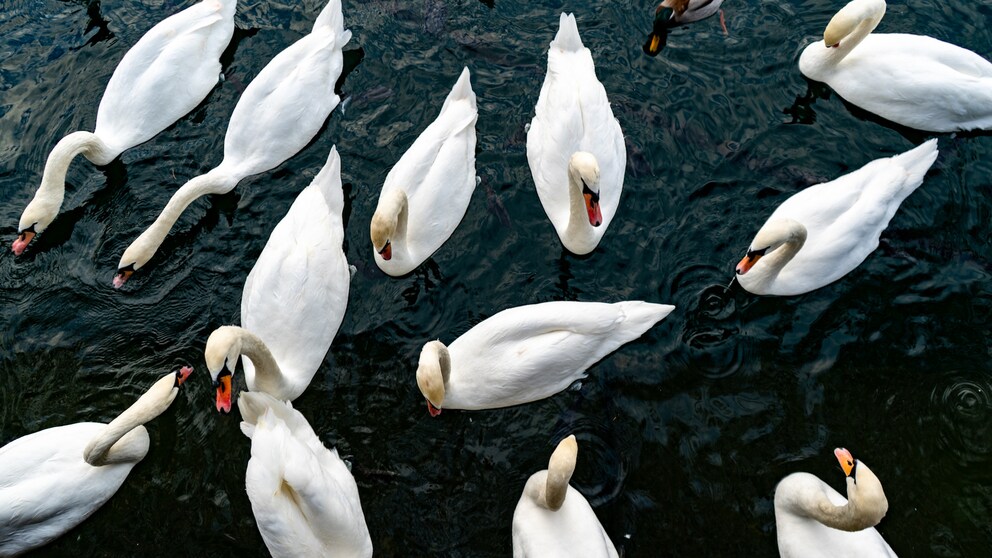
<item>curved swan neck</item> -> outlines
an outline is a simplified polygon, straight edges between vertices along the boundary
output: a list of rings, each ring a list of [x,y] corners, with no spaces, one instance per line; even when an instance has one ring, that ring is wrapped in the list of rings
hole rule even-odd
[[[596,235],[593,227],[590,223],[583,192],[583,184],[578,181],[579,172],[572,165],[574,157],[569,161],[568,178],[569,202],[569,220],[564,234],[573,239],[596,243]],[[595,184],[595,189],[599,191],[599,184]]]
[[[885,0],[853,0],[835,14],[829,23],[825,31],[824,41],[836,41],[836,46],[828,45],[826,57],[831,63],[835,64],[845,57],[875,29],[885,15],[886,5]],[[845,29],[853,26],[853,29],[837,39],[830,36],[832,29]]]
[[[848,478],[848,503],[842,506],[833,505],[824,493],[820,492],[814,501],[808,503],[802,508],[806,515],[829,527],[850,532],[860,531],[877,525],[885,514],[887,510],[887,501],[881,491],[881,486],[877,479],[872,475],[873,482],[870,487],[867,480],[863,475],[859,475],[859,480],[856,484],[853,479]],[[863,497],[864,492],[876,492],[881,494],[881,501],[876,497]]]
[[[806,242],[808,233],[805,226],[793,220],[783,220],[766,224],[756,237],[756,241],[765,230],[772,226],[780,227],[788,237],[778,248],[768,252],[747,274],[747,280],[752,291],[765,290],[778,276],[782,270],[796,255]],[[756,245],[751,248],[761,248]]]
[[[248,379],[251,390],[264,392],[278,398],[284,393],[290,391],[290,386],[270,350],[258,336],[245,329],[238,327],[237,329],[240,342],[240,354],[250,359],[254,369],[254,376]]]
[[[390,221],[395,221],[395,230],[389,239],[393,253],[393,258],[406,253],[406,241],[408,214],[408,198],[404,190],[400,189],[394,189],[385,196],[380,206],[383,216]]]
[[[134,463],[141,460],[147,452],[148,446],[147,436],[138,435],[136,429],[163,413],[171,404],[178,393],[174,374],[168,374],[160,379],[133,404],[105,427],[102,432],[90,441],[84,451],[83,456],[86,462],[93,466],[100,466],[121,463]]]

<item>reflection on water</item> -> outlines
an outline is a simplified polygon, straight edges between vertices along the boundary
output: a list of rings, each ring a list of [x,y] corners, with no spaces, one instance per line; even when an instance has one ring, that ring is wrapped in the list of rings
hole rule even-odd
[[[243,89],[270,58],[308,31],[323,2],[240,2],[235,39],[223,58],[224,81],[187,118],[103,168],[78,160],[70,167],[63,213],[21,258],[0,252],[0,444],[39,429],[71,422],[111,419],[161,374],[184,362],[198,369],[172,408],[149,425],[152,451],[105,508],[37,556],[265,556],[243,486],[249,447],[235,416],[218,416],[201,356],[206,337],[216,326],[238,322],[243,282],[274,226],[337,145],[346,189],[346,253],[355,270],[347,315],[323,367],[296,406],[352,466],[378,555],[508,556],[512,512],[528,475],[543,468],[558,439],[575,432],[581,448],[573,484],[586,495],[625,557],[776,555],[772,493],[780,477],[808,470],[840,490],[844,483],[830,450],[845,445],[882,479],[891,508],[879,528],[900,556],[983,556],[992,544],[987,522],[992,498],[992,372],[988,340],[992,334],[992,138],[986,133],[940,136],[940,157],[921,188],[904,202],[874,254],[843,280],[798,298],[758,298],[728,283],[752,236],[777,205],[797,191],[915,145],[929,136],[885,124],[800,76],[795,60],[839,7],[836,1],[726,3],[727,37],[714,18],[677,31],[654,59],[641,51],[654,6],[625,0],[571,3],[344,1],[346,23],[353,33],[339,90],[345,100],[313,143],[277,170],[245,180],[233,193],[193,203],[146,272],[118,293],[109,286],[120,254],[186,180],[220,163],[226,122]],[[0,237],[9,243],[53,144],[69,131],[92,128],[100,95],[121,56],[151,24],[190,2],[11,2],[0,13]],[[503,308],[551,300],[617,301],[625,298],[674,304],[678,309],[641,338],[594,366],[584,382],[552,398],[517,408],[429,416],[413,377],[420,348],[429,338],[450,341]],[[561,9],[573,10],[627,139],[628,171],[618,213],[596,251],[580,258],[564,252],[534,190],[526,158],[526,135]],[[431,119],[457,73],[469,65],[479,103],[477,170],[481,180],[464,220],[448,243],[417,271],[396,280],[381,273],[372,261],[368,227],[385,175]],[[889,5],[884,32],[924,32],[986,54],[992,50],[984,3],[916,1]]]

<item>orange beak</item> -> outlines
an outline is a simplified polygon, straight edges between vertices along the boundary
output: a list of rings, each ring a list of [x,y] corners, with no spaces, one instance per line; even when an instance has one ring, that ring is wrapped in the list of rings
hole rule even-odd
[[[17,239],[13,242],[12,247],[14,254],[18,256],[22,254],[28,245],[37,233],[28,230],[20,233]]]
[[[117,289],[121,288],[124,285],[134,272],[132,269],[122,269],[124,270],[119,270],[118,274],[114,277],[113,282],[114,288]]]
[[[380,256],[387,261],[391,259],[391,242],[387,241],[383,248],[379,252]]]
[[[183,366],[177,373],[176,383],[178,387],[183,384],[193,372],[193,368],[189,366]]]
[[[593,199],[593,194],[585,193],[583,196],[585,200],[589,221],[594,228],[600,226],[603,221],[600,206],[598,199]]]
[[[441,409],[434,407],[432,403],[428,400],[427,403],[429,413],[431,417],[435,417],[441,414]]]
[[[218,412],[229,413],[231,410],[231,397],[232,393],[231,384],[231,374],[226,374],[218,378],[216,396],[216,407]]]
[[[736,275],[742,275],[748,272],[758,261],[763,255],[757,254],[745,256],[738,264],[736,268]]]
[[[849,450],[842,448],[836,448],[834,451],[835,456],[840,464],[841,467],[844,471],[846,476],[850,476],[854,466],[854,458]]]

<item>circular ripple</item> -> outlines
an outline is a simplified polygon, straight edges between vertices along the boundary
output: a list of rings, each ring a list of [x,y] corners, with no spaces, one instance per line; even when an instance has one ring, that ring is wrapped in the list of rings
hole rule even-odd
[[[936,416],[939,423],[938,443],[940,448],[954,458],[953,460],[963,468],[974,469],[976,465],[992,466],[992,385],[986,380],[977,380],[951,378],[952,383],[946,387],[936,386],[931,394],[931,405],[936,411]]]

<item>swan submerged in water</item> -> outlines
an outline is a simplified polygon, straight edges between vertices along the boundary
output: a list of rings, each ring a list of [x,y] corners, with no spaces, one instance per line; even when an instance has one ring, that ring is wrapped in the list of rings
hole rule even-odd
[[[312,140],[340,100],[333,88],[343,69],[342,47],[350,40],[351,32],[344,29],[340,0],[330,0],[317,18],[311,32],[275,56],[248,85],[233,111],[224,141],[224,158],[220,165],[207,173],[193,178],[177,190],[158,217],[123,253],[113,283],[117,289],[150,260],[186,207],[196,199],[207,194],[223,194],[231,191],[246,177],[273,169],[294,155]]]
[[[441,247],[464,217],[476,185],[475,155],[477,110],[476,97],[471,87],[469,70],[466,66],[447,97],[437,118],[423,132],[387,175],[370,226],[373,256],[379,268],[391,276],[401,276],[415,269]]]
[[[854,458],[847,449],[837,448],[834,453],[846,476],[847,499],[813,474],[805,473],[794,473],[781,480],[775,489],[774,502],[778,546],[781,558],[836,558],[842,556],[865,558],[896,558],[896,555],[874,527],[881,521],[888,509],[888,503],[879,480],[865,464]]]
[[[323,362],[346,311],[351,275],[343,249],[344,235],[342,216],[344,198],[340,175],[340,158],[333,146],[326,163],[310,185],[301,192],[283,219],[277,224],[246,280],[241,303],[241,326],[222,326],[210,334],[205,349],[205,358],[209,373],[217,387],[216,403],[218,411],[229,412],[231,408],[232,378],[241,355],[248,389],[262,391],[282,400],[293,400],[302,394]]]
[[[245,485],[257,526],[270,553],[274,558],[371,557],[373,550],[356,483],[349,469],[334,450],[326,449],[304,416],[288,402],[281,401],[263,392],[245,392],[239,397],[238,404],[243,420],[240,428],[251,440],[251,456],[247,467]]]
[[[421,353],[416,374],[418,386],[426,399],[430,414],[435,417],[443,408],[473,410],[507,407],[546,398],[559,392],[586,376],[585,370],[622,345],[639,337],[674,310],[674,306],[636,301],[610,303],[555,301],[506,309],[478,324],[447,346],[438,340],[426,343]]]
[[[561,13],[559,30],[549,47],[547,75],[541,89],[527,136],[527,157],[540,200],[565,248],[576,255],[588,254],[596,248],[617,211],[623,185],[626,162],[626,149],[620,124],[613,115],[605,89],[597,78],[591,51],[582,44],[574,15]]]
[[[157,23],[126,53],[110,78],[98,108],[94,132],[76,131],[62,138],[48,156],[40,186],[20,218],[17,238],[11,247],[16,256],[22,254],[34,237],[44,231],[56,217],[64,200],[66,175],[73,159],[80,153],[96,165],[108,165],[124,151],[151,139],[200,104],[219,81],[221,70],[220,57],[233,37],[236,0],[205,0]]]
[[[883,18],[886,7],[885,0],[852,0],[833,17],[824,31],[824,39],[804,48],[799,61],[800,71],[810,79],[826,83],[848,102],[898,124],[925,131],[944,132],[992,128],[992,63],[972,51],[926,36],[907,34],[870,34]]]
[[[574,435],[570,435],[561,441],[551,456],[547,470],[537,472],[528,479],[514,512],[512,525],[513,558],[619,558],[614,545],[586,499],[575,489],[568,485],[576,464],[578,446]]]
[[[754,237],[746,254],[736,267],[736,277],[744,289],[754,294],[787,296],[805,293],[834,282],[856,268],[877,248],[880,236],[904,199],[922,184],[924,176],[937,157],[937,139],[932,139],[902,154],[872,161],[860,169],[829,182],[812,186],[790,197],[776,209]]]
[[[109,423],[82,422],[43,430],[17,439],[0,449],[0,556],[14,556],[50,542],[84,521],[112,497],[123,483],[133,467],[145,457],[149,448],[149,437],[143,425],[163,413],[175,399],[181,386],[192,372],[192,368],[184,367],[162,377],[130,407]]]

